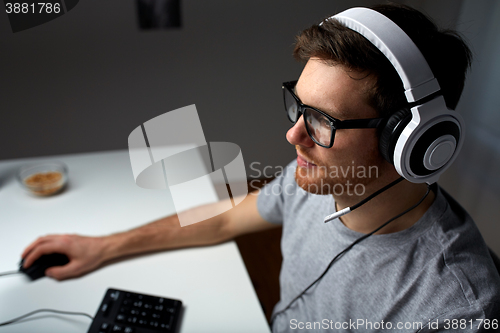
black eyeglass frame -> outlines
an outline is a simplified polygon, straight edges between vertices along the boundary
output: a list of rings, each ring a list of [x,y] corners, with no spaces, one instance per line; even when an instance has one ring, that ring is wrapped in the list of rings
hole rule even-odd
[[[330,144],[326,145],[319,143],[310,132],[307,125],[305,125],[309,137],[318,145],[325,148],[332,148],[334,141],[335,133],[337,129],[355,129],[378,128],[386,118],[372,118],[360,119],[340,120],[335,118],[316,108],[303,104],[293,91],[293,89],[298,81],[283,82],[282,86],[285,109],[288,118],[294,125],[300,117],[298,114],[295,121],[290,118],[286,103],[286,91],[288,91],[296,101],[298,107],[296,111],[304,116],[304,121],[307,121],[305,114],[305,109],[307,108],[317,112],[328,119],[330,123],[331,133]]]

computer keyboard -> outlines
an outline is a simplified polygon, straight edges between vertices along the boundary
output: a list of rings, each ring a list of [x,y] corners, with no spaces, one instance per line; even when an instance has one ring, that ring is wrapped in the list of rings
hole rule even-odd
[[[114,333],[118,332],[127,333],[144,333],[175,332],[182,306],[182,302],[178,300],[114,289],[108,289],[90,327],[87,333]]]

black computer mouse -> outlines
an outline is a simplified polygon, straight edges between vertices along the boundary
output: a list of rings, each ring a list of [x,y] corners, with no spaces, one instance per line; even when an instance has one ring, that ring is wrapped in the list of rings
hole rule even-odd
[[[31,280],[35,280],[41,277],[45,276],[45,270],[50,267],[57,266],[62,266],[69,263],[69,259],[66,255],[58,253],[51,253],[53,254],[43,255],[34,262],[30,267],[26,268],[23,267],[24,259],[21,260],[20,265],[19,271],[26,274]]]

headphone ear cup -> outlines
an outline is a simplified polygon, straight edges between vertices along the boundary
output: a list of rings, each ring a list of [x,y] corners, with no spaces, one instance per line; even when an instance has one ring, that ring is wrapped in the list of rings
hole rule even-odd
[[[397,111],[392,114],[387,121],[381,132],[379,142],[379,149],[382,155],[386,160],[392,164],[394,164],[394,150],[399,137],[401,133],[406,126],[410,121],[412,117],[411,112],[409,108],[405,108]]]
[[[440,174],[446,170],[450,163],[449,162],[459,149],[462,136],[461,133],[462,131],[460,123],[454,117],[448,116],[443,116],[438,119],[436,118],[432,119],[429,126],[426,130],[421,132],[419,136],[413,139],[413,143],[409,158],[409,164],[406,169],[411,171],[411,173],[417,176],[422,177],[430,176],[437,173]]]
[[[436,182],[440,176],[452,163],[460,150],[463,140],[463,133],[464,129],[463,120],[460,114],[451,111],[446,108],[444,99],[441,95],[414,107],[400,110],[391,115],[382,130],[379,142],[379,148],[384,158],[395,166],[397,172],[407,180],[414,183],[429,183]],[[411,121],[415,115],[416,121]]]

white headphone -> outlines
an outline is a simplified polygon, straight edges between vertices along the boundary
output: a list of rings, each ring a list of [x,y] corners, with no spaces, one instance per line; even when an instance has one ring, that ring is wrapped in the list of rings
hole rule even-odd
[[[418,48],[404,31],[390,19],[376,11],[366,8],[351,8],[327,19],[335,19],[351,29],[359,33],[367,39],[384,54],[394,67],[402,80],[404,86],[406,99],[413,107],[396,111],[391,115],[381,133],[379,146],[382,154],[389,162],[393,163],[398,173],[410,182],[431,184],[437,181],[442,173],[450,166],[457,156],[463,143],[464,133],[464,123],[462,117],[457,113],[447,108],[443,97],[439,94],[440,87],[424,57]]]

